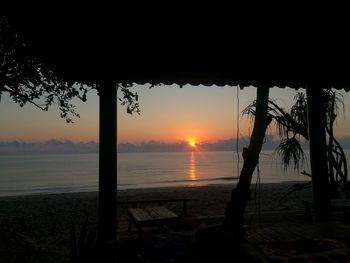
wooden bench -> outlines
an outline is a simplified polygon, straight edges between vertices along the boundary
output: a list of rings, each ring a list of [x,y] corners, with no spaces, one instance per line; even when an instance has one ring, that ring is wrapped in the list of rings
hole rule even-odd
[[[162,204],[177,202],[182,202],[183,206],[183,214],[186,215],[187,215],[187,202],[188,202],[192,199],[186,198],[175,198],[171,199],[159,199],[141,200],[135,200],[121,201],[117,201],[118,205],[132,205],[130,206],[134,208],[138,207],[139,204],[155,204],[159,206],[164,205]]]
[[[345,217],[349,216],[348,215],[348,211],[350,210],[350,199],[335,199],[331,200],[331,207],[332,211],[341,211],[343,212]]]
[[[117,205],[130,205],[131,207],[127,209],[127,211],[129,218],[129,230],[131,230],[133,224],[135,225],[138,231],[139,238],[141,234],[141,229],[143,226],[160,225],[176,220],[178,216],[163,205],[163,204],[177,202],[181,202],[183,206],[183,214],[187,216],[187,203],[192,199],[186,198],[175,198],[171,199],[161,199],[143,200],[139,200],[119,201]],[[155,204],[156,206],[143,207],[139,207],[138,208],[139,204]]]
[[[133,208],[128,208],[128,213],[130,220],[130,222],[134,224],[136,226],[138,233],[138,235],[139,239],[141,235],[141,231],[142,227],[147,226],[162,225],[167,223],[172,222],[177,219],[178,219],[178,215],[177,215],[165,207],[163,206],[155,206],[157,207]],[[129,227],[131,228],[131,224]]]
[[[350,199],[331,199],[331,211],[339,211],[343,212],[345,217],[349,216],[348,215],[348,211],[350,210]],[[305,208],[305,212],[306,218],[310,220],[311,218],[311,210],[314,208],[313,203],[304,200],[302,203],[303,204]]]

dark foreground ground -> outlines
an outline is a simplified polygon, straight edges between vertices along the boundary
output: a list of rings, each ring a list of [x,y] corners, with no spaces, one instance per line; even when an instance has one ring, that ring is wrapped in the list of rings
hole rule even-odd
[[[286,211],[266,211],[259,214],[252,213],[257,219],[245,228],[245,233],[242,239],[224,229],[219,218],[214,219],[186,222],[186,224],[192,224],[193,229],[190,225],[164,229],[148,228],[142,239],[136,240],[136,233],[128,232],[121,233],[119,259],[123,262],[251,262],[350,262],[350,219],[341,212],[333,212],[331,221],[317,222],[307,220],[303,210],[290,210]]]
[[[101,257],[109,255],[118,257],[118,262],[209,262],[208,260],[225,263],[224,258],[237,259],[253,254],[259,258],[262,254],[274,262],[288,262],[286,258],[296,258],[297,262],[318,262],[313,256],[321,260],[325,258],[333,261],[318,261],[322,262],[346,262],[348,258],[348,236],[350,232],[346,218],[340,213],[330,225],[317,226],[312,222],[306,221],[301,201],[310,198],[310,192],[306,190],[291,195],[282,202],[277,201],[291,189],[291,183],[261,185],[260,193],[252,191],[252,199],[247,209],[246,220],[246,241],[239,240],[220,228],[227,201],[229,199],[232,186],[227,185],[203,187],[187,187],[156,189],[142,189],[118,191],[118,200],[168,198],[191,198],[188,208],[189,216],[182,219],[178,225],[163,227],[146,228],[142,239],[137,239],[135,230],[127,231],[126,206],[118,206],[119,231],[119,240],[96,250],[103,253]],[[91,231],[97,220],[97,193],[84,193],[7,197],[0,198],[0,262],[72,262],[73,255],[71,234],[75,233],[78,240],[87,217]],[[181,214],[182,208],[175,205],[168,205],[176,214]],[[72,225],[76,226],[72,233]]]

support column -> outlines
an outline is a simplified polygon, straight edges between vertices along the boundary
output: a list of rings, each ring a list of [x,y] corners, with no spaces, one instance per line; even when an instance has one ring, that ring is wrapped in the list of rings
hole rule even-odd
[[[306,90],[307,94],[308,116],[309,137],[310,147],[310,157],[312,181],[313,197],[313,201],[315,212],[315,216],[316,220],[324,220],[330,218],[330,207],[329,188],[328,169],[325,126],[325,112],[322,91],[321,87],[311,83]]]
[[[98,214],[98,238],[100,242],[116,239],[117,215],[116,206],[117,208],[116,198],[117,165],[116,127],[117,123],[116,108],[117,96],[115,83],[111,81],[112,82],[105,82],[99,90],[100,104],[100,112],[99,116],[100,120],[99,127],[99,187]]]

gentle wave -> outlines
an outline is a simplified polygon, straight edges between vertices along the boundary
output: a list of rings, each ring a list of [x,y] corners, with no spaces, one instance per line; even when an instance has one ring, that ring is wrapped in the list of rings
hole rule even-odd
[[[201,179],[193,180],[189,179],[179,180],[170,180],[166,181],[152,182],[152,184],[160,183],[180,183],[193,182],[197,182],[214,181],[220,181],[218,180],[231,181],[237,180],[240,178],[236,177],[219,177],[217,178],[213,178]],[[120,185],[118,186],[133,185],[129,183],[124,184],[122,183],[117,185]]]
[[[238,166],[242,167],[243,159],[238,163],[237,154],[232,152],[178,152],[176,153],[151,153],[118,154],[118,167],[117,186],[120,190],[125,189],[155,187],[184,186],[219,184],[231,183],[237,180],[239,175]],[[0,196],[29,194],[98,191],[98,154],[74,154],[66,155],[60,154],[58,155],[0,156]],[[273,157],[273,151],[266,151],[261,154],[259,164],[260,170],[259,174],[262,183],[309,180],[310,179],[292,170],[285,171],[279,164],[280,160]],[[255,172],[253,181],[259,175]]]

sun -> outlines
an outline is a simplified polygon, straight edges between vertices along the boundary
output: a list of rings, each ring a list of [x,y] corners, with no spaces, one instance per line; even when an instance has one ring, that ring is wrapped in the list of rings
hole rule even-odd
[[[194,140],[190,140],[188,143],[191,147],[195,147],[196,146],[196,142]]]

